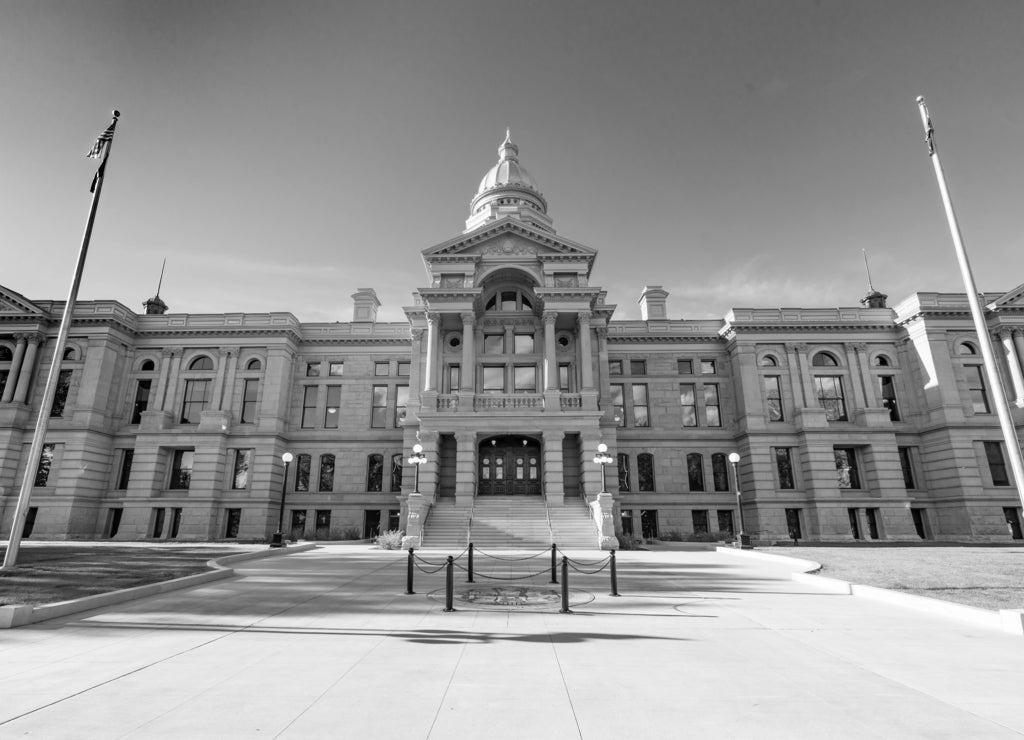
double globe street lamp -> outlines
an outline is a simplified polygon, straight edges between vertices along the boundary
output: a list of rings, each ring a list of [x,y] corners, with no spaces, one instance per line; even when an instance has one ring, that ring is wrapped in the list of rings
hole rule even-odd
[[[607,493],[606,478],[606,466],[614,462],[614,459],[607,452],[608,448],[606,444],[600,443],[597,448],[598,452],[593,459],[594,463],[601,465],[602,494]]]
[[[427,457],[423,452],[423,446],[418,443],[413,446],[413,454],[407,460],[408,463],[414,466],[415,473],[414,476],[414,493],[419,494],[419,484],[420,466],[427,462]]]
[[[285,547],[282,529],[283,529],[283,522],[289,466],[294,457],[291,452],[284,452],[281,457],[284,464],[284,472],[280,502],[278,523],[277,530],[273,535],[270,547],[275,548]]]
[[[750,538],[744,531],[744,519],[742,505],[742,495],[737,466],[741,457],[736,451],[729,454],[728,459],[732,466],[735,485],[739,525],[738,542],[739,548],[750,547]]]

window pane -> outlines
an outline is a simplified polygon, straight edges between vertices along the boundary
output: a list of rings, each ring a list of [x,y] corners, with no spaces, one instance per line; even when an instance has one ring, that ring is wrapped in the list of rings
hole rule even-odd
[[[536,366],[516,366],[514,369],[514,388],[516,392],[535,392],[537,387],[536,380]]]
[[[504,334],[489,334],[484,336],[484,353],[491,355],[504,354],[505,350],[504,345]]]
[[[619,453],[617,456],[619,490],[622,492],[630,492],[630,474],[629,455],[624,453]]]
[[[622,375],[622,362],[619,360],[613,360],[609,362],[609,375]]]
[[[408,403],[409,391],[409,386],[396,386],[395,426],[399,427],[406,421],[406,411]]]
[[[331,454],[325,454],[320,456],[320,469],[319,492],[329,492],[333,491],[335,467],[335,456]]]
[[[688,375],[693,374],[693,361],[688,359],[685,360],[681,359],[677,361],[677,366],[678,374],[684,375]]]
[[[207,406],[209,397],[210,380],[186,380],[180,423],[200,423],[201,413]]]
[[[689,484],[690,491],[705,491],[703,471],[702,455],[693,453],[687,455],[687,465]]]
[[[367,491],[381,491],[383,474],[383,455],[377,454],[368,455]]]
[[[317,404],[318,390],[318,386],[308,386],[304,388],[302,415],[300,423],[301,428],[313,428],[315,424],[315,413]]]
[[[67,399],[70,388],[72,370],[61,370],[59,373],[53,402],[50,413],[51,417],[62,417],[64,412]]]
[[[309,480],[311,464],[311,455],[301,454],[296,457],[295,491],[300,492],[304,492],[309,490]]]
[[[335,429],[339,428],[341,392],[341,386],[327,386],[327,393],[324,420],[324,428],[331,429]]]
[[[330,362],[329,365],[329,376],[342,376],[344,373],[344,362]]]
[[[320,362],[314,363],[307,363],[306,368],[306,377],[318,377],[320,374]]]
[[[784,421],[782,405],[780,380],[778,376],[768,376],[763,379],[764,391],[769,421]]]
[[[390,362],[375,362],[374,367],[374,376],[388,376],[390,369]]]
[[[791,453],[790,448],[775,448],[776,465],[780,489],[791,489],[795,488],[792,466]]]
[[[646,375],[646,360],[630,360],[630,371],[631,375]]]
[[[715,360],[701,360],[701,374],[716,374],[716,364]]]
[[[242,405],[240,419],[240,423],[254,423],[256,414],[258,391],[258,380],[254,379],[244,379]]]
[[[501,294],[501,304],[500,311],[514,311],[517,309],[516,292],[512,291],[503,291]]]
[[[899,447],[898,449],[905,488],[912,489],[916,488],[913,471],[910,447]]]
[[[695,394],[695,384],[680,384],[680,401],[682,412],[682,425],[685,427],[695,427],[698,425],[697,418]]]
[[[397,376],[409,376],[410,372],[411,362],[399,362],[397,366]]]
[[[505,366],[485,366],[483,369],[483,388],[484,392],[495,393],[504,393],[505,389],[505,381],[504,383],[505,370]]]
[[[534,334],[516,334],[514,337],[514,354],[530,354],[534,352]]]
[[[841,378],[833,376],[815,376],[816,389],[819,405],[826,410],[826,420],[846,420],[847,418]]]
[[[639,491],[643,492],[648,491],[652,492],[655,490],[654,475],[653,455],[648,453],[638,454],[637,460],[638,464],[638,475]]]
[[[841,489],[855,489],[860,488],[859,478],[856,463],[855,451],[851,448],[835,448],[834,453],[837,475],[838,484]]]
[[[249,475],[252,461],[253,449],[236,449],[234,473],[232,485],[232,489],[244,489],[248,487],[249,483]]]
[[[44,444],[41,452],[36,474],[34,485],[41,487],[47,485],[53,461],[55,446],[53,442]]]
[[[714,490],[721,492],[730,490],[727,462],[726,454],[721,453],[713,453],[712,458],[713,480]]]
[[[997,442],[985,441],[984,446],[992,480],[994,486],[1010,486],[1010,481],[1007,472],[1001,444]]]

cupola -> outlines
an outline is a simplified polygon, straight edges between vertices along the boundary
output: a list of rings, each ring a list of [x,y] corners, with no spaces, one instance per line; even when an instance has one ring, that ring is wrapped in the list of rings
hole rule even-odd
[[[519,148],[511,140],[508,130],[505,139],[498,150],[499,160],[482,178],[477,192],[471,203],[471,214],[466,223],[466,232],[471,231],[489,222],[511,216],[546,231],[554,232],[551,218],[547,214],[547,202],[537,187],[534,179],[519,161]]]

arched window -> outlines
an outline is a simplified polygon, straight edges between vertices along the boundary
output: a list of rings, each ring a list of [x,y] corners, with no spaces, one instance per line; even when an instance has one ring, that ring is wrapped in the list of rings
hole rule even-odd
[[[839,364],[836,358],[828,352],[819,352],[812,358],[812,365],[819,367],[837,367]]]
[[[883,367],[887,367],[891,365],[891,363],[888,357],[884,355],[877,355],[873,362],[874,366]]]
[[[712,462],[714,490],[720,492],[730,490],[727,462],[727,456],[723,453],[714,453],[711,458]]]
[[[298,492],[305,492],[309,490],[309,482],[311,462],[311,456],[307,454],[301,454],[296,456],[296,462],[295,483],[294,490]]]
[[[144,372],[153,372],[156,368],[154,361],[150,359],[147,359],[142,362],[139,367],[139,371]]]
[[[191,371],[210,371],[214,370],[214,365],[212,359],[207,356],[200,356],[193,360],[190,364],[188,369]]]
[[[702,455],[697,453],[691,453],[687,455],[687,467],[690,491],[705,491]]]
[[[0,362],[11,362],[13,359],[13,355],[11,350],[8,346],[0,345]]]
[[[262,362],[258,359],[252,359],[247,363],[246,368],[247,371],[260,371],[262,368]]]
[[[971,343],[966,341],[961,343],[958,349],[958,354],[962,356],[974,356],[978,354],[977,348]]]
[[[399,453],[392,455],[391,461],[391,492],[401,492],[402,488],[403,470],[403,455]]]
[[[374,491],[378,492],[382,490],[383,466],[383,455],[379,454],[370,454],[367,459],[367,491]]]
[[[638,479],[638,490],[642,492],[651,492],[655,491],[654,459],[653,454],[647,453],[642,453],[637,455]]]
[[[629,455],[625,453],[618,453],[617,457],[618,483],[620,492],[630,492],[630,466]]]
[[[765,355],[760,362],[761,367],[776,367],[778,363],[775,357],[770,355]]]
[[[485,304],[485,311],[515,312],[533,310],[532,302],[528,296],[523,292],[519,290],[510,289],[498,290]]]
[[[76,361],[76,350],[73,348],[66,348],[63,354],[63,361]]]
[[[335,456],[332,454],[324,454],[320,456],[320,467],[319,492],[329,492],[333,491],[335,467]]]

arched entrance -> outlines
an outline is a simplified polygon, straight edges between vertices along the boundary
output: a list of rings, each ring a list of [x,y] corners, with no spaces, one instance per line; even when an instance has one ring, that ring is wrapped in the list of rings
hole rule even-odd
[[[505,435],[482,440],[479,447],[478,483],[477,487],[478,495],[541,495],[541,449],[538,441],[527,437],[516,435]]]

